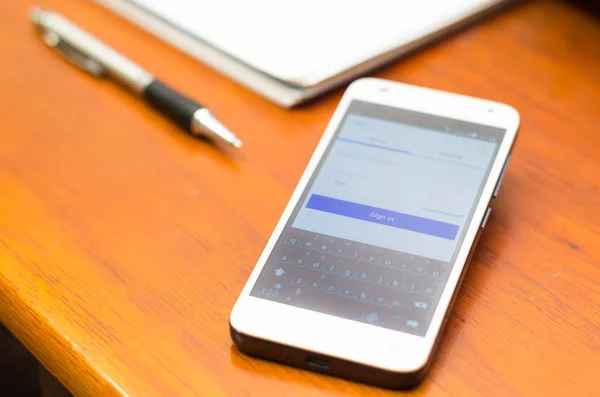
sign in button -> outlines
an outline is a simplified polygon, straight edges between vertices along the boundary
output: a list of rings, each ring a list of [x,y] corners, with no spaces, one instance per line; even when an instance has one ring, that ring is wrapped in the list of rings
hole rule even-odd
[[[312,194],[307,204],[307,208],[365,221],[376,223],[406,230],[451,240],[455,239],[459,229],[458,225],[402,213],[391,211],[384,209],[337,199],[319,195]]]

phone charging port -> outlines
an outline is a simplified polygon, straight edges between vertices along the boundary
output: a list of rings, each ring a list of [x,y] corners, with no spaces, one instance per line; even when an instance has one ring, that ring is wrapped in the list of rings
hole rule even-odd
[[[330,370],[330,366],[329,362],[325,359],[309,356],[306,361],[308,366],[317,370],[326,371]]]

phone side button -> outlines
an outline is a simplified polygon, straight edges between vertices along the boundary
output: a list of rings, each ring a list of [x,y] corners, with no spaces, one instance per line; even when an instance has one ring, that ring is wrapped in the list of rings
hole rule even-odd
[[[496,186],[493,193],[492,198],[496,198],[498,194],[504,177],[510,160],[510,156],[509,156],[506,161],[502,170]]]
[[[484,229],[491,212],[491,207],[488,207],[488,208],[485,214],[482,222],[480,227],[482,230]]]

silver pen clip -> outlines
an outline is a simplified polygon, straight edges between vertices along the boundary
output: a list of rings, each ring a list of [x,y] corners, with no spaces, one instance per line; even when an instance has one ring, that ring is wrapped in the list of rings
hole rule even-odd
[[[107,75],[107,69],[97,61],[89,57],[88,56],[72,46],[60,37],[60,35],[50,30],[43,29],[42,32],[44,42],[49,46],[53,48],[62,55],[70,62],[89,73],[97,77],[103,77]]]

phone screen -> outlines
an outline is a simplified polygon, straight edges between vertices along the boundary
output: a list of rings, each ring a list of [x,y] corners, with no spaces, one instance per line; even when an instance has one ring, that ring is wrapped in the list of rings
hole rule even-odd
[[[354,100],[310,180],[251,291],[252,296],[422,336],[426,332],[504,135],[503,129]]]

